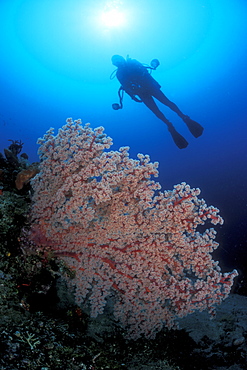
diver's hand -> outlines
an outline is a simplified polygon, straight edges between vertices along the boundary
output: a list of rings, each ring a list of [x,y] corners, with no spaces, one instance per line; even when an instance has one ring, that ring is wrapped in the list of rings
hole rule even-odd
[[[136,97],[137,96],[131,96],[132,99],[137,102],[142,102],[142,100],[141,99]]]

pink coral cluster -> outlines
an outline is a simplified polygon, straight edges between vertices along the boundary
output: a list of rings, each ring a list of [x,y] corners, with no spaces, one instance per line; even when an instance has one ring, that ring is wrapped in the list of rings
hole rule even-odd
[[[214,241],[216,232],[211,228],[199,233],[196,227],[208,221],[215,225],[224,221],[218,214],[218,209],[212,206],[208,207],[203,199],[198,199],[200,189],[192,189],[185,183],[174,186],[174,190],[160,192],[160,183],[151,180],[151,176],[158,176],[158,162],[151,163],[148,155],[138,154],[138,160],[129,159],[128,147],[123,147],[116,151],[108,151],[113,141],[104,134],[103,126],[92,130],[88,124],[82,127],[80,119],[74,122],[69,118],[66,125],[54,137],[53,128],[49,130],[43,139],[39,139],[40,172],[32,181],[34,192],[33,200],[31,240],[51,250],[59,257],[65,260],[69,267],[75,270],[76,300],[78,304],[89,300],[91,307],[91,316],[95,317],[102,313],[110,295],[114,302],[114,315],[127,330],[130,337],[135,339],[143,335],[151,339],[165,325],[170,328],[176,324],[176,319],[194,311],[208,309],[212,314],[215,306],[228,296],[237,271],[222,274],[218,262],[213,261],[211,253],[219,245]]]

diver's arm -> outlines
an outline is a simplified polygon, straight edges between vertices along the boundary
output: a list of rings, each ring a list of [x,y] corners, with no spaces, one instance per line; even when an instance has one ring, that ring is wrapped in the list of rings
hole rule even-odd
[[[136,84],[127,78],[123,75],[119,73],[117,73],[117,77],[123,89],[133,100],[137,102],[141,102],[141,100],[136,97]]]
[[[128,89],[128,90],[126,89],[122,86],[124,90],[131,98],[133,100],[137,102],[141,102],[143,101],[139,98],[138,98],[136,94],[134,94],[132,90]]]
[[[121,84],[121,86],[123,89],[133,100],[138,101],[140,101],[136,98],[136,94],[133,91],[132,85],[129,86],[131,87],[127,86],[125,85],[127,84]]]
[[[119,79],[119,81],[121,84],[121,86],[123,89],[133,100],[137,102],[141,102],[141,100],[140,100],[135,96],[137,95],[135,90],[133,86],[133,83],[129,82],[126,83],[126,81],[121,81],[121,79]]]
[[[125,79],[118,78],[119,81],[123,89],[128,95],[132,97],[133,95],[133,91],[132,84],[129,80],[127,83]]]

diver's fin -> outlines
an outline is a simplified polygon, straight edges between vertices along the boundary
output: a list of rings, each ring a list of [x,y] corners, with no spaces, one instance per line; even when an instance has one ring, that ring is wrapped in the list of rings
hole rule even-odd
[[[179,149],[182,149],[187,147],[188,146],[188,142],[186,140],[182,135],[178,133],[172,124],[169,124],[168,129],[173,139],[173,140]]]
[[[187,126],[192,135],[196,138],[197,138],[202,135],[204,128],[197,122],[191,119],[190,118],[189,116],[185,116],[183,119],[183,120]]]

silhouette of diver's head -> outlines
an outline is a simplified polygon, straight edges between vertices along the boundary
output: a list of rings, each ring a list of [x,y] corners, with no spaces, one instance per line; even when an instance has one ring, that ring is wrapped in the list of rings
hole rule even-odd
[[[125,58],[119,55],[113,55],[111,59],[113,65],[119,67],[119,66],[123,66],[126,62],[126,60],[124,59]]]

